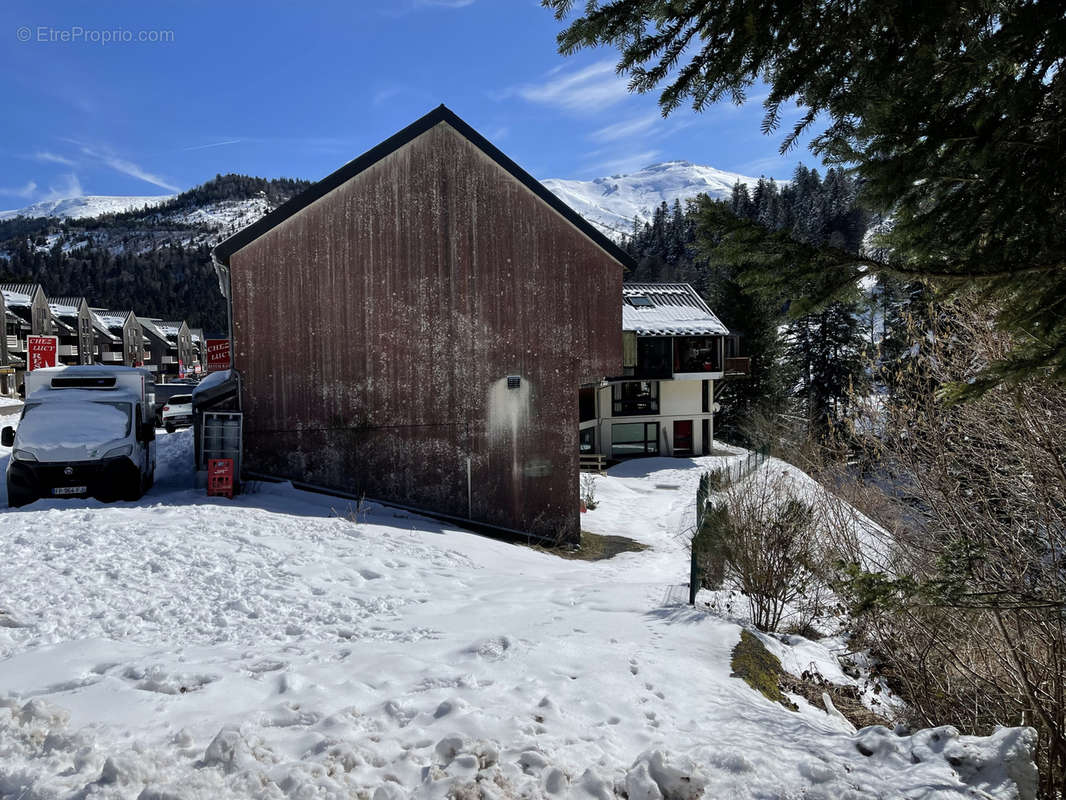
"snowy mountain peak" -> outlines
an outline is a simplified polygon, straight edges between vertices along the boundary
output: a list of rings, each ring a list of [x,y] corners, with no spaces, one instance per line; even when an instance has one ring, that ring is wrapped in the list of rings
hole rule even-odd
[[[579,213],[609,236],[616,239],[630,233],[635,218],[645,221],[650,220],[655,208],[664,202],[671,206],[675,200],[684,201],[705,193],[714,198],[728,197],[737,181],[753,186],[759,179],[682,160],[675,160],[650,164],[635,172],[608,176],[585,181],[558,179],[546,179],[543,184]]]
[[[67,218],[80,219],[96,217],[106,214],[115,214],[140,209],[146,206],[153,207],[172,199],[176,195],[146,196],[100,196],[87,195],[83,196],[40,201],[19,209],[0,211],[0,220],[9,219],[20,216],[36,218],[45,217],[63,219]]]

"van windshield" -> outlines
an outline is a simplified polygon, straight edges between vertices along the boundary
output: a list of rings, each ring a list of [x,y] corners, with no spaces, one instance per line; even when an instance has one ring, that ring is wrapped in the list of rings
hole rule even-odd
[[[89,402],[29,402],[24,407],[17,432],[18,443],[23,447],[97,445],[128,437],[132,429],[132,404],[128,402],[93,401]]]

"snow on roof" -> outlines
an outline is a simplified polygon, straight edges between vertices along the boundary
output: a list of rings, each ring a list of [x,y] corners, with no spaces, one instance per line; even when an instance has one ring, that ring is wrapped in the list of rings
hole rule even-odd
[[[110,312],[94,310],[90,309],[90,316],[94,328],[114,342],[119,341],[121,338],[112,333],[112,328],[121,328],[125,320],[125,316]]]
[[[5,288],[2,291],[5,303],[8,307],[13,306],[30,306],[32,302],[31,296],[27,294]]]
[[[168,337],[175,337],[178,335],[182,322],[167,321],[156,323],[156,327]]]
[[[0,291],[2,291],[8,304],[25,305],[31,305],[33,297],[39,288],[39,284],[29,283],[5,283],[0,285]],[[9,295],[14,299],[8,300]]]
[[[78,314],[78,308],[74,305],[70,305],[56,301],[49,301],[49,307],[53,315],[58,316],[63,316],[76,317]]]
[[[234,378],[236,374],[231,370],[223,370],[210,373],[200,381],[198,385],[193,389],[192,394],[194,398],[199,395]]]
[[[110,310],[101,308],[91,308],[92,315],[108,328],[122,328],[131,312],[127,311]]]
[[[626,331],[633,331],[642,336],[713,335],[727,335],[729,331],[714,314],[688,283],[625,283],[623,287],[622,329]]]
[[[152,318],[137,317],[138,321],[141,325],[143,331],[165,341],[168,335],[159,327],[163,324],[161,320]]]

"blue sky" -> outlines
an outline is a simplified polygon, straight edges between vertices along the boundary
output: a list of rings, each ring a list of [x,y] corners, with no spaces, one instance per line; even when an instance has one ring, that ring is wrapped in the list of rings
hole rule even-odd
[[[558,55],[554,39],[561,25],[535,0],[398,0],[298,3],[265,2],[84,3],[7,0],[0,11],[0,71],[6,77],[2,105],[0,208],[13,208],[43,199],[80,194],[156,195],[183,190],[225,172],[318,179],[443,102],[538,178],[590,178],[632,170],[653,162],[683,159],[745,174],[788,177],[797,162],[817,163],[805,147],[779,158],[780,135],[762,136],[758,101],[741,108],[724,104],[699,114],[685,109],[662,121],[653,95],[631,95],[613,71],[614,51],[585,51],[569,58]]]

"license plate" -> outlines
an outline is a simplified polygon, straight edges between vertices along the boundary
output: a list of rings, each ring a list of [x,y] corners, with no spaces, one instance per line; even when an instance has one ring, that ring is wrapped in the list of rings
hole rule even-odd
[[[54,495],[73,495],[87,493],[87,486],[73,486],[71,487],[57,487],[53,488],[52,493]]]

